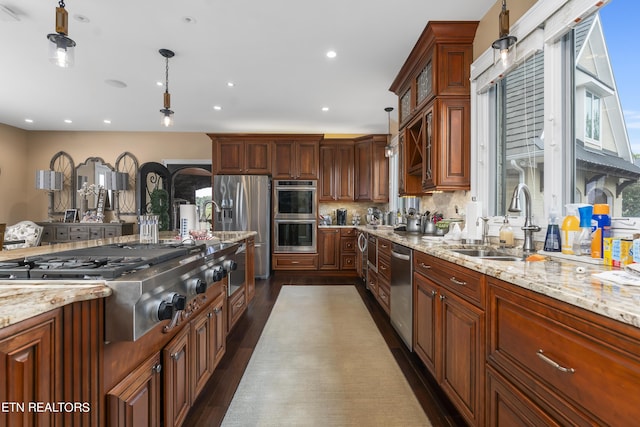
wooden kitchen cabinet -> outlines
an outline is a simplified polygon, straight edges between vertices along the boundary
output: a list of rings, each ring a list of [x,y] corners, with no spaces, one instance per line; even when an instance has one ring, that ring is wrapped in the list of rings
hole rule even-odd
[[[340,267],[340,228],[324,228],[318,227],[318,268],[320,270],[338,270]]]
[[[532,414],[549,425],[635,425],[640,417],[640,406],[637,398],[640,394],[640,334],[636,327],[613,320],[493,278],[488,279],[488,333],[487,366],[491,381],[487,401],[487,425],[497,426],[519,414],[523,418]],[[508,399],[508,410],[500,403]]]
[[[400,152],[399,185],[401,195],[419,195],[432,191],[468,190],[470,185],[470,66],[473,59],[473,41],[478,22],[429,22],[390,88],[399,98],[399,148]]]
[[[11,426],[26,426],[30,425],[49,426],[60,425],[62,414],[58,412],[29,410],[28,405],[35,402],[52,403],[64,401],[62,393],[62,348],[61,309],[56,309],[0,330],[0,402],[13,402],[24,405],[24,409],[12,408],[8,411],[0,411],[0,425]]]
[[[246,292],[244,286],[234,292],[228,299],[227,326],[228,324],[227,334],[231,331],[241,316],[245,311],[247,307]]]
[[[484,424],[485,371],[484,367],[485,347],[485,319],[483,298],[476,299],[476,295],[484,295],[484,276],[478,273],[414,250],[414,348],[416,353],[440,385],[442,389],[470,425],[478,426]]]
[[[320,146],[320,176],[318,188],[318,197],[319,201],[354,201],[355,162],[354,145],[353,140],[336,140],[324,139]]]
[[[349,229],[342,228],[340,231],[340,270],[345,271],[352,271],[356,269],[356,241],[357,229],[353,228],[347,228]]]
[[[276,140],[273,144],[272,177],[275,179],[302,179],[313,180],[318,179],[319,173],[319,142],[323,135],[309,135],[304,138],[301,136],[295,139],[289,140]]]
[[[355,201],[364,202],[386,203],[389,199],[389,164],[388,160],[385,156],[385,148],[387,144],[387,135],[370,135],[355,139]]]
[[[192,396],[191,384],[190,365],[192,356],[192,350],[190,340],[190,327],[185,327],[166,345],[162,351],[163,375],[163,398],[164,426],[169,427],[177,427],[181,425],[190,409]]]
[[[213,162],[214,174],[269,174],[271,171],[271,139],[260,138],[242,135],[237,136],[231,135],[222,135],[210,134],[213,144]]]
[[[107,425],[122,427],[155,427],[161,424],[161,376],[162,366],[159,353],[155,353],[107,393]]]
[[[191,370],[192,395],[194,398],[200,394],[226,350],[226,340],[224,304],[224,294],[220,294],[214,301],[191,322],[191,339],[192,347],[191,351],[193,355]]]
[[[317,270],[319,263],[319,255],[316,253],[303,254],[284,253],[280,254],[272,254],[272,265],[274,270]]]

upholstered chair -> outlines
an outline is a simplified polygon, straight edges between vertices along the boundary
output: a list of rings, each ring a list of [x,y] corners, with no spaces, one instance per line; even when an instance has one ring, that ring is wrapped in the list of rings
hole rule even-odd
[[[12,225],[7,226],[5,231],[4,238],[5,242],[16,241],[24,241],[24,243],[12,244],[5,244],[3,249],[7,250],[39,246],[42,237],[43,227],[31,221],[22,221]]]

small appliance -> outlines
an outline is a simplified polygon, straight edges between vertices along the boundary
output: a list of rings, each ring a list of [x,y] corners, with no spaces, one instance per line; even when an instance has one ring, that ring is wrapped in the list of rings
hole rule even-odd
[[[347,225],[347,210],[343,208],[336,210],[336,217],[337,225]]]

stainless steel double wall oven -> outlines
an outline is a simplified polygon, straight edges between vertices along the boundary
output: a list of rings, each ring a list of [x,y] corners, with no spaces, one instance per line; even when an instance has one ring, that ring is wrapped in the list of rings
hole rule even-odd
[[[317,180],[276,180],[273,185],[274,223],[274,253],[286,253],[290,252],[311,253],[316,252],[317,246]]]

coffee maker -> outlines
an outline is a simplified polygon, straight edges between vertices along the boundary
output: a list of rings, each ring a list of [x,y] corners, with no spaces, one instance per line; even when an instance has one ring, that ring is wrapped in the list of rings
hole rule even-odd
[[[347,225],[347,210],[343,208],[336,210],[336,219],[337,225]]]

